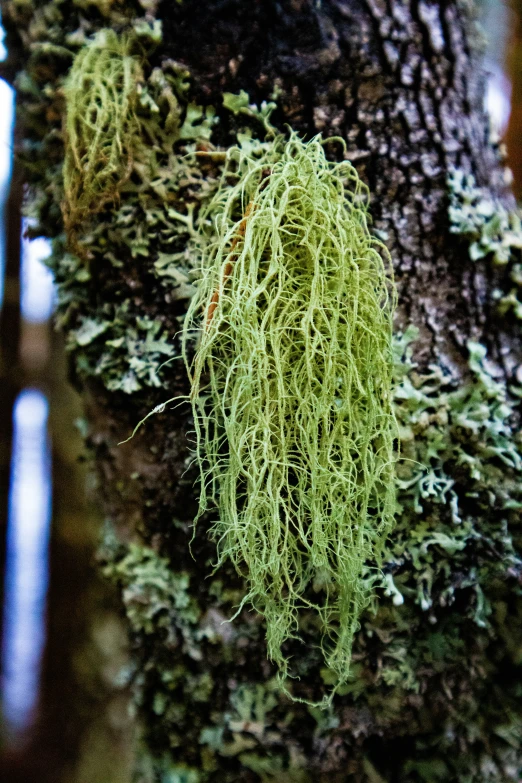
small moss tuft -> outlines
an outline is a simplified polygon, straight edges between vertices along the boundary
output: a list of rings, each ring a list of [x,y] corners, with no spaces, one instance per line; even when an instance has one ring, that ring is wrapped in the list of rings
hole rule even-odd
[[[141,130],[136,110],[139,84],[142,80],[142,69],[140,58],[133,54],[134,38],[129,34],[118,35],[111,29],[102,29],[94,37],[76,56],[64,86],[66,101],[65,129],[66,143],[63,173],[65,197],[62,208],[66,230],[73,238],[78,224],[98,212],[109,202],[115,199],[121,186],[130,175],[134,156],[133,145]]]

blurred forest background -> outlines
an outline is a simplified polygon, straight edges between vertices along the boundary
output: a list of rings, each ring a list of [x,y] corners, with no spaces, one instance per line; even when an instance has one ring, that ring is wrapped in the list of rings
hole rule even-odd
[[[82,450],[82,413],[77,396],[67,382],[66,356],[62,340],[52,327],[53,283],[44,261],[49,249],[44,239],[24,240],[25,223],[21,215],[23,188],[12,151],[15,95],[5,82],[0,80],[0,585],[1,679],[0,780],[12,783],[31,781],[61,783],[122,783],[130,781],[134,728],[128,695],[120,675],[126,664],[125,642],[113,593],[96,573],[95,552],[101,524],[94,501],[95,489],[89,476],[89,455]],[[488,76],[487,104],[495,131],[506,141],[516,197],[522,200],[522,0],[481,0],[483,26],[488,38],[486,65]],[[0,45],[0,59],[6,56]]]

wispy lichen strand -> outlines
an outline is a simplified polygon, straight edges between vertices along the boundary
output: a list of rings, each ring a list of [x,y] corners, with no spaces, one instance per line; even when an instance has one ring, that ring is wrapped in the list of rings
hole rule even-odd
[[[290,674],[288,656],[282,648],[286,640],[299,638],[299,610],[313,608],[319,616],[321,631],[318,643],[339,684],[348,676],[352,642],[361,612],[370,597],[371,568],[376,566],[395,511],[393,441],[397,430],[391,407],[391,325],[395,296],[387,252],[367,230],[366,191],[350,163],[328,163],[319,137],[306,144],[293,134],[288,142],[278,140],[257,158],[238,152],[233,155],[207,216],[214,219],[218,237],[205,254],[200,284],[190,306],[185,325],[185,348],[193,329],[202,327],[199,347],[189,368],[202,485],[199,516],[215,503],[220,513],[211,530],[218,543],[219,563],[230,558],[249,586],[242,605],[249,602],[266,617],[268,656],[277,663],[282,681]]]

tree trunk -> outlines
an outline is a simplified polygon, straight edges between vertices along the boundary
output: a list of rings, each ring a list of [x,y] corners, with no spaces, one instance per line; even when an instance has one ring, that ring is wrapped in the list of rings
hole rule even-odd
[[[102,551],[106,572],[120,584],[134,654],[134,686],[150,760],[141,759],[143,780],[169,768],[172,781],[371,781],[460,781],[516,781],[522,775],[520,685],[522,642],[517,586],[522,570],[514,545],[520,497],[520,458],[515,435],[515,403],[507,392],[520,382],[520,332],[511,299],[517,250],[515,239],[508,262],[495,266],[478,217],[472,230],[455,216],[468,193],[470,210],[485,202],[509,222],[514,208],[499,147],[490,140],[485,112],[480,33],[470,4],[461,0],[288,0],[113,1],[96,0],[23,3],[5,0],[2,13],[8,30],[9,67],[18,72],[19,119],[26,142],[19,149],[31,188],[29,198],[44,233],[55,238],[55,269],[62,293],[61,324],[70,337],[73,378],[82,390],[90,428],[87,443],[98,473],[100,494],[117,536],[108,535]],[[369,187],[374,227],[390,248],[399,294],[397,333],[416,325],[415,366],[402,340],[397,399],[405,462],[399,469],[401,513],[388,548],[382,588],[362,620],[353,655],[353,677],[328,713],[288,700],[274,685],[275,668],[267,661],[262,618],[246,609],[228,625],[245,587],[230,565],[213,572],[216,545],[205,536],[211,516],[201,520],[191,545],[197,472],[189,465],[191,416],[188,405],[150,417],[130,442],[118,445],[153,407],[188,389],[179,361],[161,372],[161,389],[144,382],[129,390],[103,378],[108,339],[121,339],[122,303],[128,319],[124,329],[139,329],[137,318],[149,319],[174,346],[184,305],[158,278],[153,267],[165,249],[159,228],[141,256],[132,242],[93,247],[87,274],[64,256],[60,213],[64,75],[84,38],[104,26],[120,30],[142,18],[163,20],[163,37],[146,65],[147,73],[170,58],[190,71],[190,99],[199,106],[214,106],[220,120],[212,135],[213,144],[228,147],[241,123],[223,107],[223,93],[245,91],[258,107],[274,95],[277,105],[271,120],[282,131],[287,124],[304,136],[343,136],[348,157]],[[290,648],[301,674],[294,695],[316,701],[327,682],[311,627],[307,649]],[[454,172],[473,176],[464,195],[449,180]],[[87,319],[102,325],[94,337],[77,337]],[[136,235],[148,231],[143,211],[131,217]],[[486,249],[477,261],[470,258],[469,245],[476,242]],[[423,463],[420,472],[407,464],[408,459]]]

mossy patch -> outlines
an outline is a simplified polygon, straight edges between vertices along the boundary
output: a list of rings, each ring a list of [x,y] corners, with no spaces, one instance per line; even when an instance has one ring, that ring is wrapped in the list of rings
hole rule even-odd
[[[131,175],[136,145],[140,135],[140,126],[137,113],[138,92],[143,76],[140,58],[135,52],[136,38],[129,33],[118,34],[107,28],[101,30],[76,55],[64,86],[66,105],[65,125],[66,141],[63,173],[64,187],[63,215],[66,229],[70,236],[75,236],[78,226],[97,213],[108,203],[115,200],[122,185]]]

